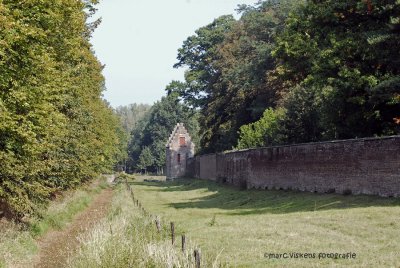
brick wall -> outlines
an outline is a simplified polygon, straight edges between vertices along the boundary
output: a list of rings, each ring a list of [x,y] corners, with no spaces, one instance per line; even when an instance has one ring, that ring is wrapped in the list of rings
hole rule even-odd
[[[209,155],[204,155],[200,157],[199,158],[200,165],[199,166],[199,177],[205,179],[212,180],[216,180],[217,176],[217,163],[216,159],[217,155],[215,154],[207,154]]]
[[[272,147],[205,155],[191,159],[192,163],[188,168],[190,176],[204,179],[217,180],[244,188],[273,189],[290,189],[324,193],[329,192],[394,196],[400,197],[400,136],[393,136],[389,137],[360,139]]]

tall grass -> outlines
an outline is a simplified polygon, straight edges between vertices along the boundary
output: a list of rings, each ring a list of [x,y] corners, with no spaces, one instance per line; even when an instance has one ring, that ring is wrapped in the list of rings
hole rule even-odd
[[[172,246],[170,236],[168,221],[161,219],[162,225],[162,230],[158,232],[155,225],[153,216],[145,215],[142,210],[135,206],[129,193],[124,186],[120,185],[114,197],[112,204],[112,208],[108,217],[104,219],[93,228],[79,238],[81,246],[77,254],[68,260],[68,267],[80,267],[84,268],[111,267],[194,267],[194,261],[193,252],[196,247],[190,240],[188,241],[186,251],[182,252],[179,245]],[[218,260],[217,255],[204,255],[202,258],[203,267],[222,267]]]
[[[0,267],[16,267],[27,266],[29,260],[37,250],[36,244],[33,236],[27,226],[20,225],[15,223],[2,220],[0,223]]]
[[[96,181],[92,184],[80,189],[64,193],[63,196],[51,203],[47,209],[42,211],[40,218],[32,218],[26,219],[26,223],[16,223],[4,220],[0,220],[0,267],[29,267],[34,257],[38,250],[36,240],[51,230],[58,230],[62,229],[73,219],[75,215],[84,210],[91,202],[94,196],[107,186],[103,177],[100,181]]]

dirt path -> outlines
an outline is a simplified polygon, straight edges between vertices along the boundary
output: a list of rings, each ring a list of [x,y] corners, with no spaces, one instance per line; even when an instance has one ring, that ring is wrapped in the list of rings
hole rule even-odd
[[[107,214],[107,212],[112,200],[113,191],[109,188],[102,191],[84,211],[77,215],[73,222],[68,225],[66,229],[59,231],[51,231],[39,240],[39,252],[37,260],[34,262],[33,267],[44,268],[64,267],[67,259],[77,248],[79,244],[77,239],[78,235],[84,232],[91,227]]]

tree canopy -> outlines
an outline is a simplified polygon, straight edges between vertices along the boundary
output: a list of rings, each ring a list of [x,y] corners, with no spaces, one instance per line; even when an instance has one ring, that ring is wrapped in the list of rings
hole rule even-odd
[[[120,106],[116,108],[116,113],[119,117],[121,121],[122,125],[124,129],[128,134],[132,132],[132,131],[136,126],[141,118],[143,118],[150,109],[152,105],[144,104],[139,104],[136,103],[125,106]]]
[[[291,14],[287,20],[285,29],[279,36],[274,54],[280,61],[279,69],[282,79],[301,86],[313,94],[313,105],[319,114],[320,127],[319,134],[323,139],[360,137],[378,135],[388,135],[398,133],[398,127],[393,119],[399,117],[400,105],[399,69],[400,55],[398,48],[400,44],[400,3],[394,0],[390,1],[346,1],[342,0],[328,3],[317,1],[309,1],[299,9]]]
[[[200,112],[201,152],[213,152],[246,146],[265,146],[270,144],[303,142],[382,135],[398,134],[400,121],[399,60],[400,3],[396,0],[386,1],[344,1],[324,2],[313,0],[298,1],[290,0],[270,0],[260,2],[253,6],[242,5],[238,9],[242,16],[238,21],[230,16],[223,16],[196,31],[194,35],[187,38],[178,52],[178,62],[175,67],[188,67],[184,82],[175,82],[175,90],[183,101]],[[277,138],[268,137],[274,122],[280,122],[275,128]],[[261,139],[261,135],[268,136]]]
[[[273,75],[269,75],[275,70],[276,62],[272,55],[275,45],[275,39],[276,33],[282,30],[289,11],[296,4],[292,1],[266,1],[254,6],[240,6],[239,10],[242,14],[241,18],[237,21],[230,16],[222,16],[210,24],[197,30],[195,35],[188,38],[178,52],[178,62],[175,67],[185,66],[189,68],[185,76],[185,82],[178,91],[182,99],[200,109],[201,141],[201,148],[203,152],[221,151],[235,147],[239,136],[238,132],[241,126],[258,120],[262,115],[265,109],[276,106],[282,85],[275,82]]]
[[[6,205],[11,214],[18,217],[36,212],[39,205],[46,203],[52,192],[69,188],[89,180],[101,172],[105,172],[113,168],[114,164],[124,156],[124,140],[122,129],[112,109],[102,100],[101,95],[104,88],[104,79],[101,73],[103,68],[94,55],[88,39],[98,22],[89,24],[85,22],[94,11],[95,1],[57,0],[31,0],[27,1],[1,1],[0,6],[0,130],[0,203]]]

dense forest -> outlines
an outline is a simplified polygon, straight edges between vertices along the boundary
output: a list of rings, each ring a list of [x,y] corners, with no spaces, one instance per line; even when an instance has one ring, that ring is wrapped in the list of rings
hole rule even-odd
[[[101,73],[103,68],[95,56],[89,40],[99,21],[88,22],[90,17],[94,14],[96,1],[92,0],[44,0],[14,1],[0,1],[0,167],[0,213],[18,217],[30,214],[35,214],[56,192],[77,186],[92,179],[101,173],[111,171],[116,163],[125,157],[127,139],[118,118],[111,108],[102,98],[104,87],[104,79]]]

